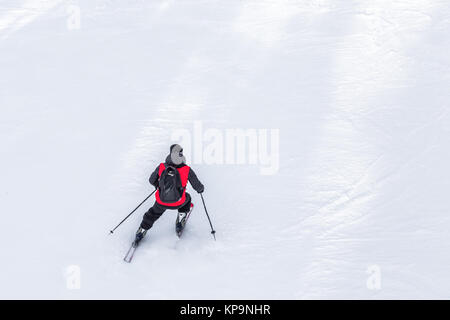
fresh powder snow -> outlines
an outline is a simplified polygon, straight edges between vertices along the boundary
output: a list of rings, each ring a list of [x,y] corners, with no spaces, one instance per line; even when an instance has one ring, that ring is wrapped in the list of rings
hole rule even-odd
[[[446,0],[347,1],[319,0],[178,1],[174,0],[0,0],[0,220],[0,299],[57,299],[450,299],[450,228],[450,2]],[[147,234],[129,265],[123,259],[145,212],[154,202],[154,196],[111,235],[109,231],[154,190],[147,181],[152,171],[164,160],[172,143],[182,144],[187,160],[205,186],[205,201],[217,234],[214,242],[199,194],[189,187],[195,207],[181,239],[175,235],[176,211],[167,211]]]

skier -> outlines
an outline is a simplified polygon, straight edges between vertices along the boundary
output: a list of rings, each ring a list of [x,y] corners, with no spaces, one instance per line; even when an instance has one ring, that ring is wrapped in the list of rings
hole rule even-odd
[[[204,185],[200,182],[195,173],[190,167],[186,165],[186,160],[184,156],[182,147],[176,143],[170,147],[170,154],[166,157],[165,162],[159,165],[150,176],[149,181],[157,190],[155,194],[156,200],[153,206],[145,213],[141,224],[136,233],[135,244],[136,246],[144,237],[146,233],[153,225],[156,220],[168,209],[178,209],[178,216],[176,224],[176,230],[179,235],[182,230],[188,213],[192,210],[193,206],[190,195],[186,191],[188,180],[196,192],[203,193],[204,189]]]

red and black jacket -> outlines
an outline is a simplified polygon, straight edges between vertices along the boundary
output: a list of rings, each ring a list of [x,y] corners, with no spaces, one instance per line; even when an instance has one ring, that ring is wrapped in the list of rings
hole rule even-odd
[[[194,190],[200,193],[204,192],[204,187],[197,177],[194,171],[188,166],[184,164],[176,165],[171,162],[170,155],[166,158],[166,163],[161,163],[154,171],[151,175],[149,179],[150,184],[151,184],[157,188],[158,187],[159,179],[162,173],[167,166],[171,166],[175,167],[179,171],[183,189],[183,193],[182,197],[178,202],[174,203],[165,203],[160,199],[158,190],[155,195],[157,203],[165,206],[172,207],[177,207],[185,203],[186,197],[186,193],[187,181],[191,184]]]

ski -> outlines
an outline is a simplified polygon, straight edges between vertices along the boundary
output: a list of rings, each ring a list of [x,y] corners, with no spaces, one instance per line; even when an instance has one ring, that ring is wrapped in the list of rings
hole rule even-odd
[[[180,213],[178,213],[175,225],[176,233],[179,238],[180,238],[183,232],[188,219],[194,207],[193,203],[191,203],[190,209],[188,213],[184,216],[184,214]],[[135,251],[139,244],[139,242],[134,241],[129,249],[126,254],[123,260],[128,263],[132,263],[131,262],[134,256]]]
[[[128,263],[131,263],[132,260],[136,249],[139,243],[133,242],[131,246],[123,260]]]
[[[180,219],[180,213],[178,213],[175,225],[175,230],[178,237],[180,238],[183,232],[188,219],[192,211],[193,211],[194,205],[195,204],[191,203],[190,209],[188,213],[187,213],[185,217],[181,217],[181,222]]]

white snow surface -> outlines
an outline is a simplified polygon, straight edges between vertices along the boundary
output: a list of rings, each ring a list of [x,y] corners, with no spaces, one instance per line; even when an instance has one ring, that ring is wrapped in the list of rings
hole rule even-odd
[[[367,299],[450,298],[450,168],[450,2],[446,0],[390,0],[368,1],[296,0],[185,0],[82,0],[76,1],[0,0],[0,256],[0,299],[37,299]],[[218,236],[214,243],[199,195],[190,188],[196,207],[181,241],[174,233],[175,211],[167,211],[149,232],[130,265],[122,261],[145,211],[154,203],[152,199],[110,236],[108,232],[153,190],[147,182],[151,171],[167,156],[174,129],[191,130],[197,120],[207,129],[279,129],[279,170],[274,175],[261,175],[257,165],[191,164],[206,188],[205,200]],[[80,268],[80,287],[71,287],[67,268],[74,265]],[[78,9],[80,28],[69,27]],[[375,270],[379,286],[372,287],[370,270]]]

